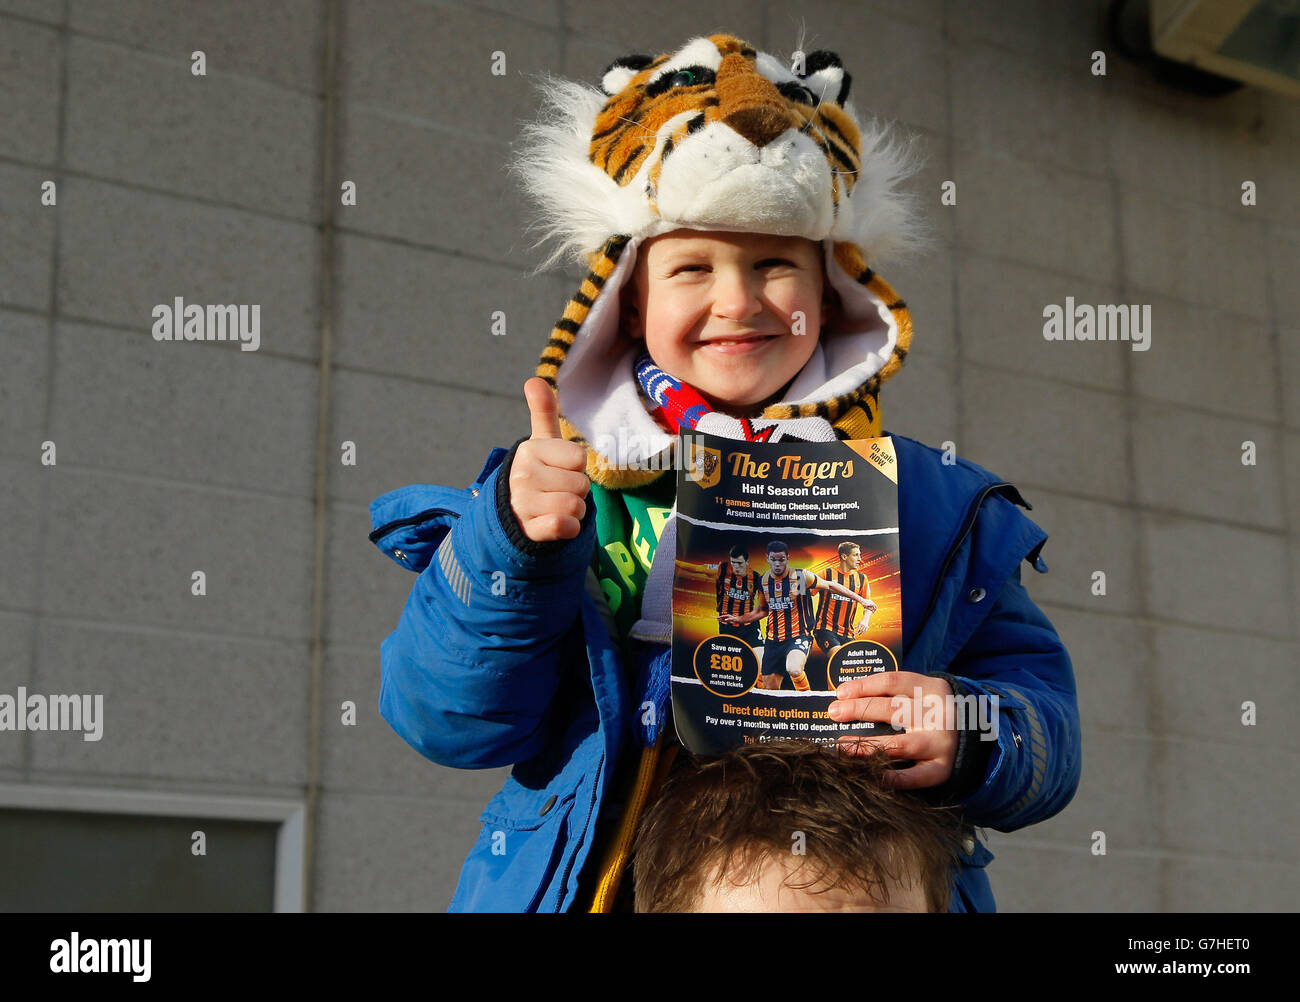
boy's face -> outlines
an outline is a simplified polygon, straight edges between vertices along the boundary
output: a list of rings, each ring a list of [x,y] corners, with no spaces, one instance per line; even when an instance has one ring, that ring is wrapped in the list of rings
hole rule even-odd
[[[761,234],[679,229],[642,242],[632,278],[623,295],[623,328],[631,336],[643,341],[657,366],[698,390],[716,409],[738,416],[756,416],[764,405],[775,402],[813,353],[832,298],[825,287],[822,245],[809,239]]]

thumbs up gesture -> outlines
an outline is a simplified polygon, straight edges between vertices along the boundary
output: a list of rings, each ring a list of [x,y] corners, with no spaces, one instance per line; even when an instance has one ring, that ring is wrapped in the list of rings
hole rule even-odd
[[[524,383],[524,394],[529,407],[531,423],[531,437],[517,446],[509,476],[511,508],[526,537],[536,542],[576,538],[581,529],[580,522],[586,512],[586,497],[591,486],[586,473],[586,451],[580,444],[563,439],[560,427],[556,397],[550,386],[539,377],[532,377]]]

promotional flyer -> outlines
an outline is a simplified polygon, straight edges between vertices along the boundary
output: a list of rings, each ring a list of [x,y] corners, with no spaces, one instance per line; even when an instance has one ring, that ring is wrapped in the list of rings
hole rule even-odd
[[[826,711],[840,683],[879,671],[895,670],[902,633],[896,459],[890,438],[813,443],[748,442],[694,433],[682,437],[684,462],[677,475],[677,547],[673,595],[672,700],[677,732],[683,744],[698,754],[720,754],[732,746],[766,740],[799,739],[831,744],[841,736],[867,736],[896,732],[888,723],[832,721]]]

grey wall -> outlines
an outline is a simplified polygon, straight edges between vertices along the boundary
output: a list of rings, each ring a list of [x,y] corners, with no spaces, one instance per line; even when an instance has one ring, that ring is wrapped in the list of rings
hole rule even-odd
[[[0,782],[310,798],[312,907],[326,911],[442,909],[499,773],[455,772],[421,760],[378,717],[379,643],[394,625],[413,579],[367,543],[369,500],[405,482],[468,483],[491,445],[509,443],[528,428],[520,387],[574,283],[562,274],[528,277],[535,258],[519,229],[526,206],[499,168],[534,100],[526,74],[544,69],[592,79],[617,54],[673,48],[694,34],[726,29],[774,52],[836,48],[853,76],[855,104],[920,134],[931,164],[915,181],[942,242],[930,257],[882,273],[912,305],[917,337],[906,369],[884,392],[885,427],[936,445],[942,442],[1019,485],[1051,538],[1043,554],[1052,571],[1025,582],[1066,640],[1076,665],[1084,727],[1084,780],[1073,805],[1046,825],[992,838],[994,887],[1003,910],[1293,909],[1298,881],[1300,622],[1300,106],[1251,89],[1213,101],[1170,93],[1112,54],[1105,78],[1089,73],[1090,52],[1105,48],[1099,0],[714,2],[704,23],[697,4],[572,0],[429,2],[0,0],[0,637],[0,692],[104,692],[106,737],[0,732]],[[262,304],[261,350],[152,340],[150,309],[179,296],[189,302]],[[1151,305],[1153,347],[1044,341],[1041,309],[1070,295],[1078,302]],[[356,181],[358,205],[337,205],[340,181]],[[958,206],[938,205],[941,181],[957,181]],[[357,701],[357,727],[339,724],[342,700]],[[57,208],[39,204],[44,180],[57,181]],[[1259,205],[1239,204],[1245,179],[1258,182]],[[207,77],[188,72],[193,49],[206,51]],[[1258,725],[1241,725],[1242,701],[1258,702]],[[193,570],[206,571],[207,596],[189,594]],[[43,441],[57,443],[57,467],[40,465]],[[508,336],[490,335],[494,310],[507,314]],[[1242,441],[1256,442],[1258,465],[1241,465]],[[357,465],[339,462],[342,441],[356,442]],[[495,50],[506,53],[508,76],[489,72]],[[1090,593],[1095,570],[1107,573],[1107,595]],[[1107,855],[1091,853],[1094,831],[1107,833]]]

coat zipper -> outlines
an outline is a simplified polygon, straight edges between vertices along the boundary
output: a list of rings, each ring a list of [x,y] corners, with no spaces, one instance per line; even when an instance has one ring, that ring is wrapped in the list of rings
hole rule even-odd
[[[560,887],[560,892],[554,912],[559,913],[564,910],[564,902],[567,895],[567,883],[572,872],[578,849],[592,827],[593,819],[600,779],[599,772],[604,763],[604,757],[602,753],[602,760],[597,766],[597,773],[592,785],[591,801],[588,808],[588,815],[579,844],[570,855],[561,878]]]
[[[430,508],[411,516],[391,521],[373,530],[368,537],[371,542],[375,543],[390,532],[402,527],[419,523],[439,515],[452,515],[459,518],[458,513],[442,508]]]

